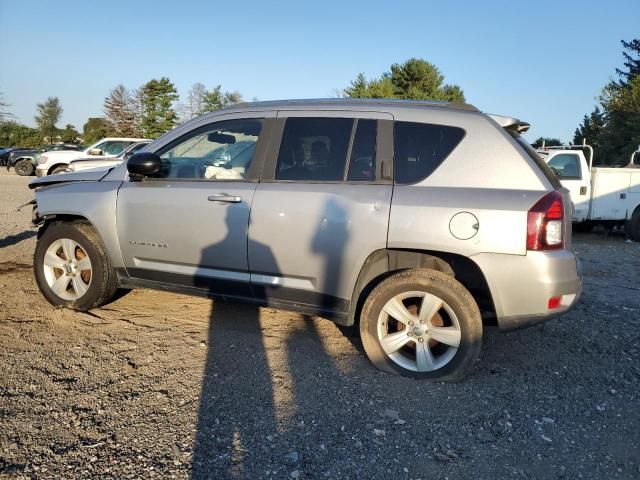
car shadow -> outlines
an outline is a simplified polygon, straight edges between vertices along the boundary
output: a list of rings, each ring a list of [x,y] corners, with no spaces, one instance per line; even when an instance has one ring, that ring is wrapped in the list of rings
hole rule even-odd
[[[215,299],[212,303],[208,321],[207,352],[201,388],[191,472],[192,479],[256,478],[265,476],[266,471],[281,472],[301,464],[305,437],[300,435],[300,426],[315,408],[313,398],[318,377],[308,377],[306,370],[297,367],[310,355],[314,357],[325,376],[336,376],[340,373],[326,349],[316,324],[321,321],[307,315],[278,313],[278,321],[274,326],[272,309]],[[312,250],[324,259],[323,291],[334,291],[339,278],[342,255],[339,248],[324,252],[321,247],[323,236],[346,240],[344,211],[335,223],[321,223]],[[237,251],[238,228],[249,228],[231,217],[235,206],[228,206],[226,221],[227,232],[223,240],[202,250],[200,267],[206,270],[205,259],[216,258],[213,253]],[[266,274],[276,277],[281,273],[270,246],[249,239],[247,251],[259,257]],[[253,297],[267,300],[278,292],[278,285],[251,284]],[[211,278],[198,277],[195,282],[196,287],[207,289],[212,298],[218,292]],[[331,300],[321,306],[332,309]],[[336,211],[336,205],[327,205],[329,209]],[[269,328],[265,327],[265,319],[269,319]]]
[[[36,236],[38,232],[34,231],[24,231],[14,235],[9,235],[0,240],[0,248],[8,247],[19,243],[23,241]]]

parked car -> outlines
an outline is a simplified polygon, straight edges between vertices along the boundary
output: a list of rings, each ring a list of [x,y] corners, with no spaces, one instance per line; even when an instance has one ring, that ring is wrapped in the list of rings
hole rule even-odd
[[[151,140],[144,141],[133,143],[117,156],[112,158],[101,158],[89,157],[70,161],[67,171],[72,172],[95,168],[110,168],[118,165],[149,144]]]
[[[82,151],[71,151],[67,150],[47,152],[41,154],[36,169],[36,176],[42,176],[66,172],[70,161],[77,159],[84,158],[88,156],[95,158],[111,158],[117,156],[131,144],[137,142],[147,140],[142,138],[106,138],[99,141]]]
[[[83,150],[84,146],[73,144],[49,144],[51,145],[46,145],[39,149],[17,149],[11,152],[6,163],[7,170],[13,167],[15,172],[19,175],[24,176],[30,176],[34,174],[38,162],[39,154],[49,151],[71,150],[78,151]]]
[[[585,143],[581,145],[573,145],[558,147],[546,147],[538,151],[563,185],[569,190],[573,206],[572,220],[576,228],[587,230],[595,223],[624,227],[632,240],[640,241],[640,170],[634,160],[640,162],[640,158],[636,159],[635,153],[631,155],[630,162],[626,167],[593,167],[593,149]],[[589,152],[589,160],[585,157],[584,151]]]
[[[25,148],[9,147],[11,148],[6,148],[0,151],[0,166],[6,166],[10,155],[11,153],[16,152],[25,151],[30,150]]]
[[[507,330],[541,322],[569,311],[579,299],[582,283],[579,263],[571,248],[569,193],[520,135],[529,125],[514,118],[486,115],[470,105],[412,101],[334,99],[330,100],[248,103],[205,115],[180,125],[114,169],[86,171],[36,179],[29,186],[35,189],[34,222],[40,226],[34,260],[36,281],[44,297],[54,305],[87,311],[109,301],[118,288],[147,287],[236,300],[325,316],[344,326],[358,325],[365,352],[376,366],[388,372],[440,381],[460,379],[474,364],[481,347],[484,318]],[[214,165],[231,146],[244,142],[254,144],[248,163]]]

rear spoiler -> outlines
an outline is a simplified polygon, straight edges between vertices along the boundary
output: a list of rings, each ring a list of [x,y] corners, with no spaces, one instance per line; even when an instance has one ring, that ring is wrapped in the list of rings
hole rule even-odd
[[[500,115],[488,114],[488,116],[506,130],[510,130],[520,134],[527,132],[530,128],[530,124],[515,118]]]

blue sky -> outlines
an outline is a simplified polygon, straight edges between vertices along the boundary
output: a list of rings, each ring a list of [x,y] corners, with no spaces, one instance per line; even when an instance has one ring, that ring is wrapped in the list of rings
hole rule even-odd
[[[584,115],[592,110],[599,91],[622,63],[620,40],[640,37],[640,0],[578,1],[394,1],[380,2],[318,1],[228,2],[200,1],[70,1],[0,0],[0,89],[19,121],[32,125],[36,103],[57,95],[65,111],[60,126],[69,122],[80,129],[89,116],[101,116],[103,98],[119,83],[134,89],[150,79],[168,75],[184,97],[192,84],[199,81],[210,87],[222,83],[223,89],[238,90],[248,99],[313,98],[335,96],[335,90],[343,88],[360,72],[377,77],[393,63],[420,56],[439,67],[448,82],[461,85],[468,101],[486,112],[514,115],[533,124],[528,138],[544,135],[569,140]]]

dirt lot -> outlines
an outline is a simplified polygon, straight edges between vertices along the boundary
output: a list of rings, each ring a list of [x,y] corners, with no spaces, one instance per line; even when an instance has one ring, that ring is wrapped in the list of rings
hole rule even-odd
[[[88,314],[53,309],[38,292],[30,269],[36,233],[29,227],[30,211],[16,212],[14,207],[31,199],[26,178],[0,172],[0,477],[33,478],[346,478],[455,479],[640,478],[640,244],[592,234],[575,237],[575,246],[585,266],[585,293],[577,309],[544,327],[503,334],[487,328],[482,357],[465,383],[435,384],[400,378],[376,371],[367,361],[357,340],[345,337],[330,321],[296,314],[153,291],[135,291],[105,307]]]

